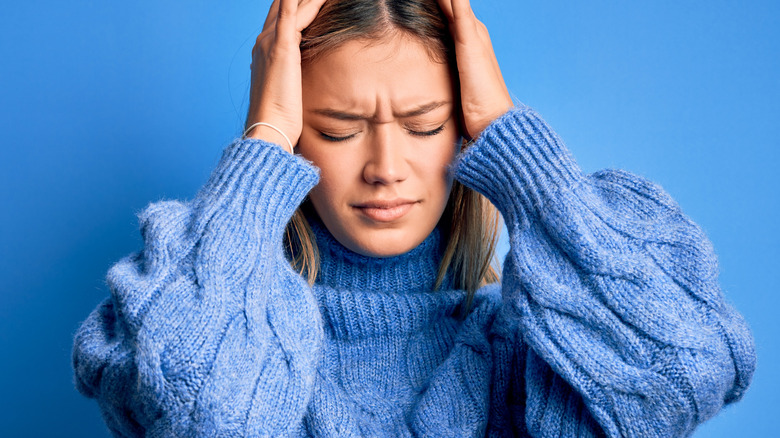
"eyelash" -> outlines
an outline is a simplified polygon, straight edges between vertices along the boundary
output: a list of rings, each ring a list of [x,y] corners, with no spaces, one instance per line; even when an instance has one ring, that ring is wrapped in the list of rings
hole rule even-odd
[[[440,133],[444,130],[445,126],[444,124],[433,130],[420,132],[409,130],[407,131],[412,135],[422,137],[434,136]],[[328,141],[335,142],[339,142],[346,141],[350,139],[357,134],[353,134],[345,137],[334,137],[321,132],[320,133],[321,137]]]
[[[423,137],[436,135],[440,133],[444,130],[445,125],[444,124],[433,130],[420,132],[414,131],[409,130],[409,131],[412,135],[419,136]]]

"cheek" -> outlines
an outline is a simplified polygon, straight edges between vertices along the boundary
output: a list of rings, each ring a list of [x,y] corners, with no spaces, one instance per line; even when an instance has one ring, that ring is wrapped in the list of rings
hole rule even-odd
[[[331,159],[324,159],[317,160],[311,160],[320,170],[320,181],[311,191],[310,196],[315,205],[319,204],[320,207],[336,204],[346,196],[349,186],[350,177],[343,164]]]
[[[420,160],[427,168],[427,173],[439,175],[439,177],[446,177],[448,173],[448,168],[453,162],[460,148],[460,137],[456,135],[450,134],[443,137],[436,147],[430,150],[430,152],[424,154]]]
[[[324,165],[324,168],[320,168],[320,182],[309,192],[309,198],[315,210],[325,223],[331,225],[341,222],[344,214],[343,207],[348,193],[344,190],[345,184],[337,179],[338,173],[328,172],[328,167]]]
[[[305,133],[301,138],[297,152],[319,169],[320,181],[312,190],[309,195],[312,202],[321,214],[326,210],[331,210],[333,206],[340,205],[348,197],[350,189],[354,188],[355,174],[355,164],[349,160],[350,154],[346,153],[337,146],[319,141],[311,141]]]
[[[447,136],[442,142],[428,152],[420,155],[417,161],[421,181],[427,188],[428,194],[437,199],[437,203],[445,203],[448,198],[452,183],[450,175],[449,167],[455,159],[459,146],[456,142],[460,139],[453,136]]]

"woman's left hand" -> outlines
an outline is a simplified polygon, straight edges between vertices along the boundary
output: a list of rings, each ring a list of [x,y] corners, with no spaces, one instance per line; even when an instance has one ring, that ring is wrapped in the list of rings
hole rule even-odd
[[[448,20],[450,31],[454,39],[461,92],[461,100],[466,134],[472,139],[476,138],[490,123],[513,107],[513,102],[503,79],[486,26],[477,19],[471,8],[469,0],[438,0],[439,4]]]

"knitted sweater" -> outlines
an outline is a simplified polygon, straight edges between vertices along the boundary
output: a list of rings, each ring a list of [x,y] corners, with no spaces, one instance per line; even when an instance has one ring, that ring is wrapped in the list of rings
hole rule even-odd
[[[282,244],[285,225],[319,179],[317,167],[273,144],[254,139],[238,140],[226,148],[218,165],[194,199],[186,202],[169,200],[152,203],[138,215],[145,247],[117,262],[106,275],[111,294],[85,320],[74,337],[73,362],[77,390],[96,399],[114,436],[186,437],[205,436],[425,436],[674,437],[690,435],[695,427],[744,395],[755,369],[755,345],[750,329],[719,288],[716,256],[709,240],[660,186],[624,170],[604,170],[584,175],[560,139],[532,109],[519,105],[493,122],[451,166],[453,177],[483,194],[501,211],[511,239],[500,282],[477,290],[470,313],[461,319],[453,315],[467,292],[453,289],[451,280],[433,290],[445,240],[438,227],[413,251],[390,258],[372,258],[357,254],[340,245],[316,217],[311,220],[321,255],[321,272],[312,288],[290,266]]]

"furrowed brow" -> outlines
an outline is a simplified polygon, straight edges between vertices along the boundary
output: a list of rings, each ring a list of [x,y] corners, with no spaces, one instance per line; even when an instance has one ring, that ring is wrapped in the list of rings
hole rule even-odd
[[[437,101],[425,104],[406,112],[393,114],[396,116],[394,117],[402,118],[413,117],[422,115],[432,111],[442,106],[446,105],[451,103],[448,101]]]
[[[352,113],[328,108],[311,110],[311,112],[327,117],[339,120],[353,121],[370,120],[374,119],[375,115]],[[448,101],[437,101],[419,106],[411,110],[400,113],[394,113],[394,116],[398,118],[405,118],[419,116],[432,111],[442,106],[452,103]]]
[[[337,110],[333,109],[315,109],[310,112],[331,118],[339,120],[356,121],[373,119],[373,115],[368,115],[351,113]]]

